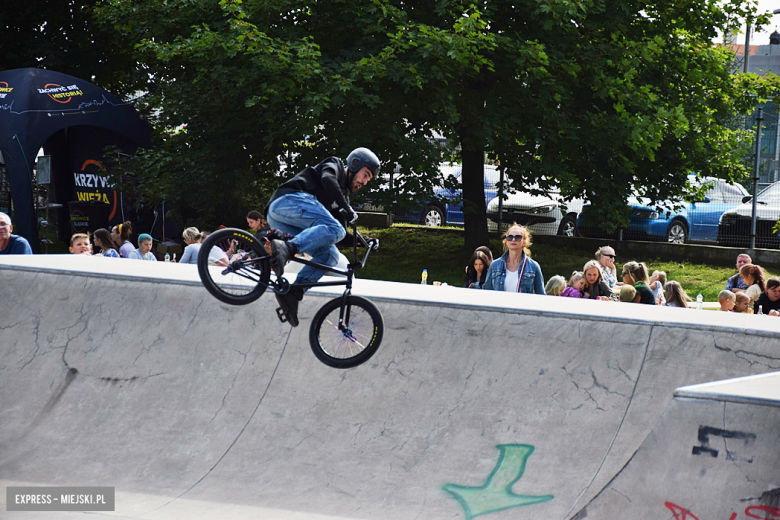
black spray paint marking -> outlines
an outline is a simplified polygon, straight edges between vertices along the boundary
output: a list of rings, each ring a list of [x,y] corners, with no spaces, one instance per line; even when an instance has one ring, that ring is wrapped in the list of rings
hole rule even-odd
[[[721,437],[724,439],[735,439],[744,441],[744,447],[749,447],[756,439],[756,434],[738,431],[730,431],[707,426],[699,426],[698,439],[701,444],[700,446],[694,446],[692,450],[692,455],[709,455],[714,458],[718,457],[719,451],[710,447],[709,440],[709,436]],[[747,459],[742,457],[738,457],[734,452],[726,449],[726,460],[753,463],[753,458]]]

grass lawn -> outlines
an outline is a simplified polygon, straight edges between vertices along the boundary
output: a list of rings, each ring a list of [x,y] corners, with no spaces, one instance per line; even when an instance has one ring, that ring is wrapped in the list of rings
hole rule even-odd
[[[463,285],[466,264],[472,252],[463,250],[463,235],[452,231],[401,226],[397,225],[388,229],[360,229],[361,234],[380,238],[380,250],[371,255],[364,270],[358,274],[362,278],[413,283],[420,283],[422,270],[428,269],[428,284],[438,280],[459,287]],[[666,271],[668,280],[677,280],[693,299],[700,291],[706,301],[717,301],[717,294],[723,289],[728,278],[737,272],[734,267],[724,267],[686,262],[672,262],[657,258],[621,258],[625,263],[632,260],[645,262],[650,272],[657,270]],[[573,270],[580,270],[588,260],[593,259],[593,251],[567,247],[562,248],[543,244],[533,244],[531,248],[533,258],[540,264],[545,282],[554,275],[559,274],[568,280]],[[489,245],[496,258],[502,254],[501,240],[493,239]],[[778,272],[767,271],[768,276],[780,276]],[[351,259],[352,249],[342,251]],[[622,262],[617,262],[616,266],[620,275]]]

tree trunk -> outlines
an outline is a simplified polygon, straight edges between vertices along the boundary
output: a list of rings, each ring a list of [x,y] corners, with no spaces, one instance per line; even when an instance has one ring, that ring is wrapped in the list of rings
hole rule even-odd
[[[462,151],[462,175],[461,179],[462,185],[464,220],[464,248],[468,251],[472,251],[480,246],[489,245],[489,238],[487,224],[484,179],[484,150],[482,146],[476,143],[477,139],[468,134],[468,130],[462,130],[460,134]]]

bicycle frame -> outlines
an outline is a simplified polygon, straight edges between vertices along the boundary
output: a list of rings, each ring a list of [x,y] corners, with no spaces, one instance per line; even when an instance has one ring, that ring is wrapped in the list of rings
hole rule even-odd
[[[348,265],[346,269],[325,265],[298,257],[294,257],[290,260],[299,263],[341,275],[346,276],[346,280],[341,281],[323,282],[317,282],[297,284],[297,287],[305,288],[318,287],[336,286],[345,285],[345,290],[342,296],[338,329],[345,333],[350,333],[344,323],[349,323],[349,315],[345,315],[347,298],[351,293],[354,272],[364,267],[370,252],[376,247],[375,238],[368,241],[357,231],[357,226],[354,222],[352,225],[353,241],[353,261]],[[287,293],[290,287],[289,283],[276,280],[268,283],[274,292],[281,294]],[[361,242],[367,251],[360,262],[357,258],[357,239]]]

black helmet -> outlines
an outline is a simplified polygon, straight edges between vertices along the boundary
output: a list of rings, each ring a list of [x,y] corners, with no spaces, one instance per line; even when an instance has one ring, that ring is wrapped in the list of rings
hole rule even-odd
[[[379,173],[380,165],[378,157],[369,149],[362,147],[352,151],[347,158],[347,168],[352,177],[356,173],[364,166],[368,167],[371,172],[373,177],[376,179]]]

